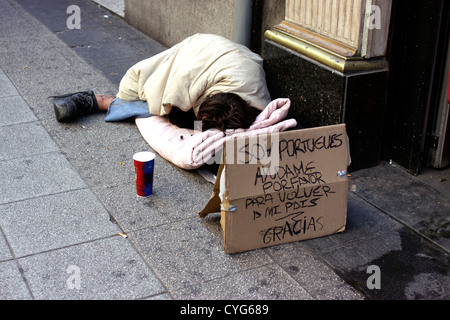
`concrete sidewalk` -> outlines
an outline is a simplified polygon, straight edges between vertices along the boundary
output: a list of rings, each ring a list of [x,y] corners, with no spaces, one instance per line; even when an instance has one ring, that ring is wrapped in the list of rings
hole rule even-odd
[[[429,188],[423,182],[388,164],[353,173],[349,201],[347,230],[342,234],[233,255],[225,254],[222,248],[222,235],[217,215],[201,221],[197,215],[209,198],[213,186],[196,173],[179,169],[157,156],[154,196],[146,199],[138,198],[135,194],[132,154],[149,148],[132,122],[105,123],[102,115],[88,116],[68,125],[56,122],[48,96],[89,89],[98,93],[115,94],[121,77],[132,64],[166,49],[129,26],[118,16],[88,0],[0,0],[0,106],[1,110],[0,133],[0,299],[278,299],[282,300],[323,299],[449,299],[450,287],[448,234],[441,232],[441,236],[426,233],[427,227],[417,218],[410,223],[404,204],[391,193],[404,187],[402,195],[413,194],[408,203],[419,197],[433,203],[417,208],[417,212],[433,212],[438,227],[445,231],[450,206],[448,193]],[[68,30],[66,22],[69,16],[66,11],[69,5],[79,5],[82,14],[81,29]],[[381,271],[381,289],[369,289],[366,284],[369,265],[378,265]],[[117,233],[126,233],[125,239]]]

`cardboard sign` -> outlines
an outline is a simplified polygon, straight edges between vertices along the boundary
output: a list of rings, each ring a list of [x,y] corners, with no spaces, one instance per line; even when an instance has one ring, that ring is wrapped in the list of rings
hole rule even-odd
[[[349,164],[347,137],[345,124],[336,125],[264,135],[227,141],[223,149],[223,156],[211,199],[199,216],[203,217],[212,212],[221,212],[221,223],[224,234],[224,248],[226,252],[234,253],[296,241],[320,237],[344,231],[346,226],[348,184],[346,171]]]

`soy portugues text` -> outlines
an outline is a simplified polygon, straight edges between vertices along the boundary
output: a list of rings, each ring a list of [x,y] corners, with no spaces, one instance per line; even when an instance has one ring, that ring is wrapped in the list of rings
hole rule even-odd
[[[343,145],[342,134],[332,134],[327,136],[321,136],[317,138],[311,138],[303,140],[299,138],[297,139],[292,139],[288,140],[284,139],[280,140],[279,143],[280,160],[282,160],[283,156],[292,157],[297,157],[301,154],[304,154],[308,152],[312,153],[317,150],[326,149],[331,149],[338,148]]]

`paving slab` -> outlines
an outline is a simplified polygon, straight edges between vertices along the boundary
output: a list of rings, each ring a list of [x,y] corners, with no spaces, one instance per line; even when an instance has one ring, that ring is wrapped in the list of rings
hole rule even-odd
[[[79,190],[70,192],[31,199],[0,206],[0,224],[16,257],[20,257],[47,251],[110,236],[121,232],[117,225],[112,223],[107,212],[95,196],[88,190]]]
[[[89,186],[102,186],[114,184],[118,181],[122,181],[127,184],[134,179],[134,166],[132,162],[133,149],[124,147],[139,144],[141,148],[148,149],[142,141],[135,127],[128,124],[111,125],[103,121],[103,115],[91,117],[87,117],[75,123],[63,124],[55,124],[54,116],[48,121],[43,122],[45,126],[49,128],[49,135],[57,141],[69,160]]]
[[[158,173],[154,178],[155,182],[152,196],[147,198],[141,198],[136,195],[136,190],[134,177],[128,180],[124,183],[114,185],[94,187],[93,190],[100,198],[105,200],[105,206],[126,232],[163,224],[191,217],[198,219],[197,213],[201,210],[208,198],[205,193],[186,199],[182,197],[186,184],[181,184],[189,180],[174,169],[175,173],[173,174],[181,183],[174,186],[167,174],[168,170],[162,173]],[[129,199],[124,203],[123,198]],[[158,167],[158,158],[156,168]]]
[[[5,73],[0,69],[0,81],[1,87],[2,89],[0,93],[0,97],[7,97],[14,96],[18,95],[18,92],[13,84],[9,80]]]
[[[310,255],[305,254],[304,257],[299,257],[284,259],[277,263],[287,272],[287,274],[303,287],[313,299],[320,300],[360,300],[364,297],[360,293],[350,286],[340,277],[334,272],[330,266],[326,265],[320,260]]]
[[[53,95],[52,88],[59,88],[59,90],[69,90],[72,86],[78,88],[80,84],[78,79],[74,75],[72,71],[73,67],[57,49],[51,48],[43,48],[45,42],[36,45],[36,48],[31,48],[39,57],[33,57],[28,53],[13,54],[15,56],[5,59],[10,61],[9,67],[2,67],[22,95],[30,95],[46,92],[48,96]],[[50,55],[53,61],[49,63],[44,57]],[[58,75],[63,76],[64,81],[62,81]],[[23,89],[27,88],[26,94]]]
[[[4,234],[0,229],[0,262],[3,261],[9,260],[13,258],[11,252],[4,236]]]
[[[0,181],[3,181],[0,185],[0,193],[2,196],[0,199],[0,204],[23,200],[51,194],[80,189],[86,187],[86,185],[76,172],[73,167],[61,153],[48,153],[0,162]]]
[[[152,266],[154,271],[167,286],[169,290],[173,291],[196,284],[207,282],[216,278],[222,278],[241,271],[272,263],[271,258],[262,251],[254,251],[238,255],[229,255],[223,251],[223,247],[221,231],[216,228],[212,234],[211,229],[205,228],[204,223],[195,218],[180,221],[135,231],[129,233],[129,238]]]
[[[436,188],[413,176],[395,165],[384,162],[382,164],[369,170],[362,170],[352,175],[352,187],[358,195],[370,203],[374,204],[392,217],[420,233],[441,246],[450,253],[450,198],[449,187],[442,189]]]
[[[372,259],[374,259],[385,253],[399,248],[396,239],[398,231],[402,226],[397,222],[391,219],[386,215],[380,213],[377,209],[350,192],[348,198],[347,222],[345,232],[331,236],[310,240],[304,243],[317,254],[322,255],[332,253],[339,254],[339,251],[344,250],[349,246],[356,246],[371,242],[379,247],[374,250],[357,250],[350,254],[342,255],[346,258],[337,258],[335,263],[350,264],[358,265],[367,260],[360,255],[365,255],[369,254]],[[373,241],[377,238],[383,241],[380,243]],[[386,241],[390,236],[395,240]]]
[[[346,268],[337,268],[336,270],[341,277],[372,299],[383,300],[448,300],[450,287],[449,266],[449,257],[441,251],[418,235],[405,228],[399,231],[400,248],[390,251],[372,260],[367,257],[367,253],[371,247],[355,245],[347,247],[347,256],[358,250],[366,253],[366,262],[357,266],[346,266]],[[381,290],[370,290],[367,285],[369,266],[376,266],[379,268],[381,277]],[[382,239],[374,239],[381,243]]]
[[[311,249],[311,245],[310,240],[305,242],[295,243],[290,243],[279,246],[271,247],[264,249],[265,252],[308,292],[314,299],[323,300],[359,300],[363,299],[363,295],[352,287],[348,285],[345,281],[334,272],[333,268],[337,267],[333,264],[323,264],[323,256],[320,256],[315,249]],[[321,239],[326,241],[326,238]]]
[[[0,138],[2,142],[0,146],[0,161],[32,156],[44,153],[60,151],[55,142],[51,139],[46,131],[39,122],[28,122],[26,123],[22,123],[0,127]],[[1,99],[0,100],[0,107],[3,106]]]
[[[8,261],[6,262],[0,262],[0,297],[4,300],[29,300],[33,298],[29,291],[25,282],[24,282],[16,262],[14,261]]]
[[[70,30],[64,31],[58,33],[58,38],[60,39],[70,47],[75,48],[84,48],[88,49],[95,44],[103,43],[109,43],[117,41],[117,36],[94,27],[87,33],[83,25],[83,30],[79,29]],[[67,17],[67,15],[64,16]]]
[[[389,216],[351,192],[349,194],[348,229],[342,234],[308,241],[304,243],[316,255],[326,262],[344,280],[366,296],[371,299],[387,300],[448,299],[448,291],[450,287],[449,268],[450,257],[435,244],[427,240],[417,232],[402,224]],[[376,266],[380,268],[381,282],[381,289],[370,289],[367,285],[369,266]],[[433,279],[433,287],[429,287],[423,274]],[[407,288],[421,288],[417,294]]]
[[[287,274],[276,264],[269,264],[261,267],[248,270],[225,277],[221,277],[201,284],[191,284],[184,288],[173,293],[175,299],[215,300],[230,300],[228,299],[246,300],[313,300],[313,297],[302,287]]]
[[[164,287],[130,244],[128,240],[118,236],[98,240],[26,257],[17,260],[22,268],[23,272],[36,299],[45,300],[81,300],[101,300],[135,299],[158,295],[166,292]]]
[[[7,3],[6,1],[2,3],[2,9],[0,13],[0,17],[3,25],[9,27],[1,30],[5,32],[0,33],[0,38],[9,38],[17,36],[22,37],[27,34],[31,38],[38,35],[37,31],[35,30],[29,22],[29,20],[23,19],[16,9],[15,4]],[[4,50],[5,48],[0,49]]]
[[[2,112],[2,116],[0,120],[0,126],[11,125],[26,122],[30,122],[38,120],[29,107],[25,102],[21,96],[17,95],[13,96],[5,97],[0,97],[0,104]]]

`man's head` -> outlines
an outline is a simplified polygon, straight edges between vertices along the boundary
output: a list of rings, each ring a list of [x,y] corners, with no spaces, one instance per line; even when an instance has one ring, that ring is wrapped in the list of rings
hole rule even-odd
[[[241,128],[245,129],[250,127],[255,120],[260,111],[254,107],[250,106],[246,101],[236,94],[232,93],[217,93],[208,96],[200,106],[197,115],[197,120],[202,122],[202,130],[207,130],[213,128],[223,131],[227,129],[237,129]]]

